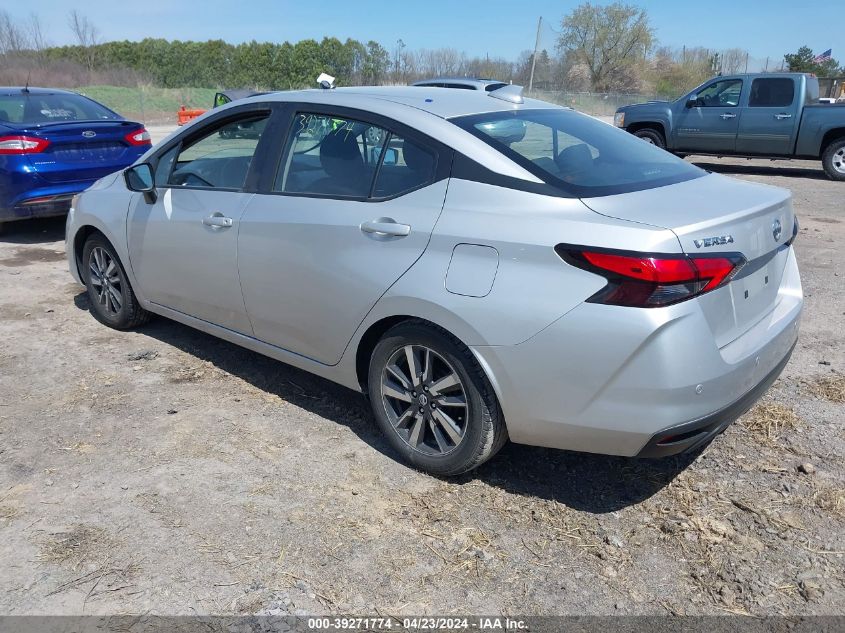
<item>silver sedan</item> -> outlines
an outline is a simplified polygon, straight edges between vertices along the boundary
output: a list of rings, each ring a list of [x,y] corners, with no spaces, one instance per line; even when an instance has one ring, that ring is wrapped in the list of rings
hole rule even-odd
[[[470,470],[491,457],[506,441],[614,455],[656,457],[700,448],[752,405],[781,372],[796,341],[803,298],[792,242],[798,229],[788,191],[710,174],[613,127],[566,108],[523,98],[514,85],[489,92],[426,87],[356,88],[276,93],[239,101],[210,112],[158,144],[128,170],[104,178],[74,200],[66,228],[70,273],[89,290],[92,315],[110,328],[137,328],[157,313],[367,394],[377,422],[399,455],[415,467],[446,476]]]

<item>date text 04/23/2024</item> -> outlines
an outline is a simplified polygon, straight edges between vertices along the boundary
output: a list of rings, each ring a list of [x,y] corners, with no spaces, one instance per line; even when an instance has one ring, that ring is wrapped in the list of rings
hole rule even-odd
[[[523,620],[504,617],[430,617],[406,617],[405,618],[377,617],[370,618],[364,617],[323,617],[309,618],[307,624],[309,629],[317,631],[344,630],[391,630],[395,628],[410,631],[452,631],[463,630],[486,631],[502,631],[506,632],[519,631],[526,629],[526,624]]]

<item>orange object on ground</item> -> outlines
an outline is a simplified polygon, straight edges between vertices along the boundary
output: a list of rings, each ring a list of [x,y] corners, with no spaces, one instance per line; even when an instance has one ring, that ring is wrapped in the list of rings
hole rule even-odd
[[[183,125],[187,123],[193,119],[199,117],[207,111],[204,109],[187,109],[183,104],[177,114],[177,122],[179,126]]]

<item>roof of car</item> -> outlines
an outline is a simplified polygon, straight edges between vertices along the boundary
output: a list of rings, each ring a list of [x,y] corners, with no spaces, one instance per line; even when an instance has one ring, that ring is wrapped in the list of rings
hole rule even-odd
[[[51,88],[35,87],[31,86],[27,87],[19,86],[0,86],[0,94],[5,95],[12,95],[24,93],[37,94],[77,94],[75,92],[61,89]]]
[[[461,77],[437,77],[418,81],[411,84],[414,86],[424,86],[428,84],[443,83],[447,83],[467,85],[472,85],[480,87],[484,87],[491,84],[507,84],[507,82],[491,79],[483,78]]]
[[[376,111],[387,102],[426,112],[445,119],[479,113],[528,109],[544,109],[561,107],[543,101],[526,98],[521,105],[493,97],[489,92],[434,87],[412,86],[363,86],[323,90],[317,89],[274,93],[265,97],[273,100],[286,101],[301,101],[367,109]]]

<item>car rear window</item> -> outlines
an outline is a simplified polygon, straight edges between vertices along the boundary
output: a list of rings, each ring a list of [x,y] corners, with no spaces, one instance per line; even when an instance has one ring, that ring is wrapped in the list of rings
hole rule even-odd
[[[118,115],[96,102],[84,96],[73,94],[55,94],[21,93],[9,95],[0,95],[0,121],[13,123],[36,124],[71,121],[114,120],[121,119]]]
[[[575,197],[597,197],[654,188],[702,177],[706,172],[630,134],[591,117],[566,109],[538,109],[488,113],[455,118],[450,121],[473,134],[546,182]]]

